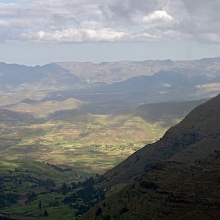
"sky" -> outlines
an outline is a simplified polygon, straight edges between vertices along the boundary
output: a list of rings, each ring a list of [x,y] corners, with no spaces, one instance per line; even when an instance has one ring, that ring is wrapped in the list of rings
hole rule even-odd
[[[110,0],[4,0],[0,0],[0,62],[25,64],[26,65],[42,65],[53,62],[69,62],[73,61],[82,62],[95,62],[93,63],[127,60],[139,61],[146,60],[161,60],[165,59],[180,60],[184,60],[199,59],[207,57],[215,57],[220,56],[220,0],[214,0]]]

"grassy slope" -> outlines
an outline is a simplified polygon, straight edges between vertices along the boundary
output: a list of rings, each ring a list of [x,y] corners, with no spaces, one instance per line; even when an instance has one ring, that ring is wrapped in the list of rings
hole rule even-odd
[[[55,181],[56,184],[60,184],[64,182],[65,181],[77,181],[78,179],[76,173],[72,171],[69,171],[61,172],[57,170],[52,166],[41,162],[29,160],[1,160],[0,163],[0,175],[7,175],[14,176],[18,175],[22,173],[25,174],[29,174],[33,177],[35,178],[39,178],[43,180],[51,179],[51,180]],[[16,172],[15,169],[19,169]]]
[[[70,170],[64,170],[60,169],[51,165],[40,162],[28,160],[0,160],[0,179],[1,177],[0,186],[0,206],[11,206],[1,211],[9,214],[16,217],[18,213],[18,218],[23,220],[23,215],[37,217],[37,219],[41,216],[46,208],[50,216],[51,217],[46,219],[61,219],[69,219],[72,213],[68,205],[63,204],[62,201],[65,196],[58,191],[50,193],[50,190],[56,186],[59,187],[64,182],[71,182],[73,181],[78,182],[79,178],[76,173]],[[23,206],[18,204],[12,205],[8,199],[4,197],[4,195],[11,194],[20,196],[23,195],[33,195],[34,192],[34,196],[26,206]],[[52,207],[48,204],[56,202],[60,205],[58,206]],[[43,202],[42,203],[42,210],[38,210],[39,201]],[[13,202],[16,203],[16,200]]]
[[[205,219],[209,220],[214,219],[219,219],[220,211],[219,193],[220,193],[219,181],[220,163],[220,156],[219,152],[211,156],[210,156],[193,163],[168,162],[162,161],[156,163],[144,174],[135,179],[135,181],[124,188],[119,192],[107,198],[80,218],[80,220],[117,219],[135,220],[140,219],[162,219],[167,220],[176,219],[180,220],[191,219],[200,220]]]
[[[171,127],[159,141],[153,144],[148,145],[138,151],[132,155],[127,159],[111,170],[108,171],[105,175],[109,180],[105,185],[112,185],[126,181],[144,172],[153,163],[160,159],[164,160],[189,161],[193,161],[196,159],[211,153],[215,150],[219,150],[218,138],[219,136],[220,126],[218,122],[220,118],[220,94],[218,96],[202,105],[196,108],[182,121],[178,125]]]

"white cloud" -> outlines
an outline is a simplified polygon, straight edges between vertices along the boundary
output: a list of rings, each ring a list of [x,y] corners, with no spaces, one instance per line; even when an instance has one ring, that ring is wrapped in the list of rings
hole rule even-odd
[[[143,17],[143,21],[146,22],[152,22],[156,21],[169,22],[174,20],[172,16],[171,16],[165,11],[156,11],[148,15]]]
[[[86,29],[68,28],[70,29],[65,29],[61,31],[55,30],[57,31],[51,32],[44,32],[43,30],[39,31],[36,33],[32,33],[26,34],[28,33],[23,34],[23,38],[27,39],[31,39],[35,41],[57,42],[100,42],[105,41],[109,42],[120,41],[126,34],[126,33],[113,30],[109,28],[101,28],[96,30],[92,29]]]
[[[220,17],[220,0],[215,0],[209,1],[203,0],[199,1],[183,0],[178,0],[174,1],[170,0],[125,0],[121,1],[113,0],[77,0],[73,1],[69,0],[50,0],[46,1],[40,0],[21,0],[16,3],[0,3],[0,42],[16,40],[55,42],[74,42],[125,41],[167,41],[175,39],[180,40],[192,40],[219,43],[220,31],[220,27],[219,23]]]

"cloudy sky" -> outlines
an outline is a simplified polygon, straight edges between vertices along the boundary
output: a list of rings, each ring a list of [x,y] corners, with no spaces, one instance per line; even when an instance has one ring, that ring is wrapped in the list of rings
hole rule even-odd
[[[19,63],[29,65],[41,65],[52,62],[61,61],[86,61],[95,62],[125,60],[170,59],[176,60],[185,59],[197,59],[205,57],[211,57],[220,56],[220,0],[120,0],[26,0],[0,0],[0,61],[10,63]]]

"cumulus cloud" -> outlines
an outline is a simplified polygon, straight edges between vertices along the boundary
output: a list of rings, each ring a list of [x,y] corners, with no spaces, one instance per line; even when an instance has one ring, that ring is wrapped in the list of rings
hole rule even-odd
[[[77,0],[73,1],[67,0],[50,0],[46,1],[40,0],[19,0],[14,3],[0,3],[0,42],[15,40],[19,41],[62,42],[98,42],[103,41],[107,42],[128,41],[149,41],[192,40],[214,43],[220,43],[220,27],[219,22],[220,16],[219,12],[220,8],[220,4],[219,0],[212,0],[208,1],[204,0],[197,1],[185,0],[125,0],[121,1],[113,0]]]
[[[171,16],[165,11],[156,11],[148,15],[143,17],[143,21],[146,22],[152,22],[156,21],[169,22],[174,20],[172,16]]]

